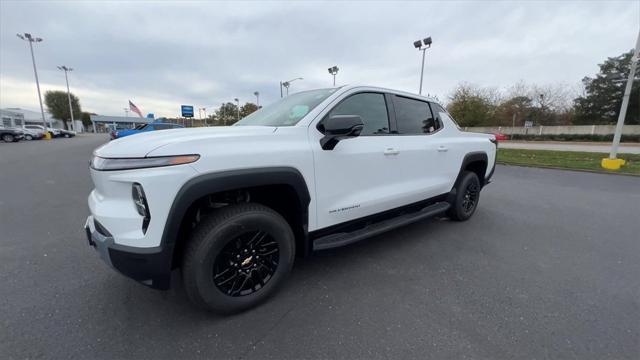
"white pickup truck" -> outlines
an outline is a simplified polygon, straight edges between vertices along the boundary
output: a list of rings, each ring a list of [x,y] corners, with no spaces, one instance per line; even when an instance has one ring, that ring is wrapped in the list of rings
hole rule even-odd
[[[468,220],[477,208],[480,191],[490,180],[494,170],[497,144],[493,136],[463,132],[441,105],[431,99],[404,92],[368,86],[346,86],[297,93],[263,108],[229,127],[192,128],[143,133],[112,141],[96,149],[91,160],[90,172],[95,186],[88,199],[91,214],[85,224],[89,244],[95,247],[104,261],[120,272],[148,286],[159,289],[169,289],[171,271],[180,267],[185,290],[192,301],[205,308],[220,312],[235,312],[255,306],[273,293],[291,270],[295,257],[308,255],[315,251],[341,246],[435,215],[445,215],[456,221]]]

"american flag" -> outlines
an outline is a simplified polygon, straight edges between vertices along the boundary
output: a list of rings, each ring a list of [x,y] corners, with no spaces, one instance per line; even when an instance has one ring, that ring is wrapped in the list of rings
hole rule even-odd
[[[132,112],[134,112],[138,114],[140,118],[143,118],[143,116],[141,112],[136,105],[134,105],[129,99],[129,107]]]

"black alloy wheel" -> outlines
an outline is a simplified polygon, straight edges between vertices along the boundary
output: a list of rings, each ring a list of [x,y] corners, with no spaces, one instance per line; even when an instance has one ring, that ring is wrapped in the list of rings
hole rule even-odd
[[[466,187],[462,203],[462,207],[465,212],[468,213],[472,212],[475,208],[477,204],[479,192],[479,184],[474,182],[470,182]]]
[[[263,231],[252,231],[244,234],[230,241],[222,250],[215,260],[213,270],[213,277],[215,285],[224,293],[229,296],[235,297],[249,295],[263,288],[273,276],[278,266],[279,260],[279,247],[277,242],[267,233]]]
[[[454,188],[455,192],[455,197],[451,203],[451,207],[447,210],[447,214],[452,220],[459,221],[464,221],[469,219],[474,213],[477,208],[482,187],[478,177],[474,172],[468,171],[463,171]]]
[[[291,270],[295,255],[295,237],[290,225],[279,213],[264,205],[256,203],[241,203],[226,206],[204,216],[191,234],[185,246],[182,263],[182,276],[184,288],[190,300],[195,304],[205,309],[227,314],[249,309],[264,301],[277,290]]]

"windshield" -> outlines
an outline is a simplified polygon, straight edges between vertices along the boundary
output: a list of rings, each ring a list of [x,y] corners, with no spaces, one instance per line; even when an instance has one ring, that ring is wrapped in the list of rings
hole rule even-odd
[[[262,108],[237,122],[234,126],[292,126],[296,124],[306,115],[324,100],[334,93],[337,89],[334,88],[330,89],[323,89],[300,92],[289,96],[281,100]]]

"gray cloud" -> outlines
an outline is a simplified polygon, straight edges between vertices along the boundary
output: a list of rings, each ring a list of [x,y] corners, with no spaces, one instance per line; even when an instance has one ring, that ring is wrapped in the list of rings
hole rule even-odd
[[[37,102],[27,46],[14,36],[19,32],[31,32],[46,39],[35,48],[43,88],[63,88],[63,76],[54,66],[64,64],[75,67],[71,80],[72,89],[81,99],[84,109],[104,114],[119,114],[130,98],[144,110],[168,116],[175,115],[181,102],[204,107],[239,97],[244,101],[253,101],[252,91],[259,90],[264,104],[279,98],[278,81],[300,76],[306,78],[291,87],[297,90],[329,86],[332,80],[326,69],[335,64],[340,65],[339,83],[364,83],[417,92],[420,56],[411,44],[413,40],[430,34],[434,40],[433,48],[428,50],[425,74],[426,91],[443,99],[458,82],[465,81],[487,86],[505,87],[521,79],[538,83],[578,83],[581,78],[596,71],[598,62],[632,48],[640,23],[640,2],[633,2],[364,2],[232,2],[62,2],[0,1],[0,107],[19,106],[36,110]]]

